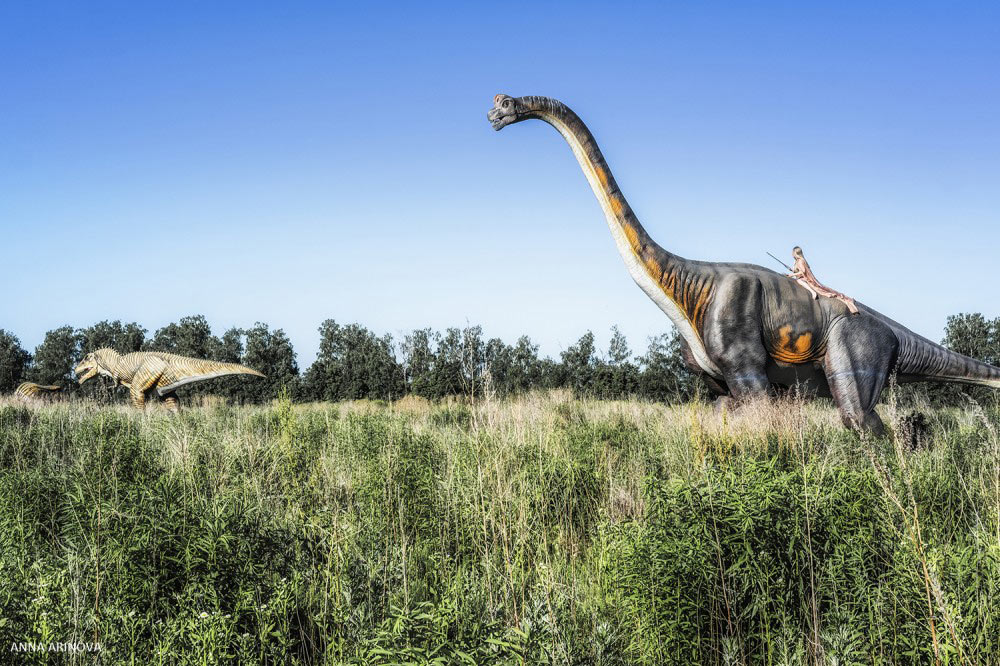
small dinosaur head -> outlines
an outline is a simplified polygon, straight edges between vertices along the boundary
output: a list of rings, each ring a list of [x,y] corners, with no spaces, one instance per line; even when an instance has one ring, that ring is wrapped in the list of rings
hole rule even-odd
[[[520,100],[509,96],[505,94],[497,94],[494,99],[494,107],[488,112],[487,117],[494,130],[498,131],[506,126],[525,119],[528,110]]]
[[[103,348],[87,354],[74,369],[74,374],[77,375],[78,383],[82,384],[98,374],[110,374],[105,367],[106,363],[102,362],[111,354],[116,354],[113,349]]]

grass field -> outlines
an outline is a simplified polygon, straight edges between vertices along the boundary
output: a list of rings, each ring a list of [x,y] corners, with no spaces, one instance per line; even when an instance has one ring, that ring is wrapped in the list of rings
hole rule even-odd
[[[732,415],[702,404],[673,407],[636,402],[590,402],[555,393],[498,402],[433,404],[409,398],[394,404],[293,405],[284,400],[266,408],[210,406],[188,409],[179,416],[82,403],[45,406],[0,402],[0,663],[95,663],[98,653],[24,653],[25,643],[101,643],[100,663],[176,664],[259,663],[750,664],[990,664],[1000,652],[1000,418],[997,407],[927,411],[927,436],[915,436],[893,403],[882,412],[897,434],[873,441],[845,431],[831,407],[794,401],[747,407]]]

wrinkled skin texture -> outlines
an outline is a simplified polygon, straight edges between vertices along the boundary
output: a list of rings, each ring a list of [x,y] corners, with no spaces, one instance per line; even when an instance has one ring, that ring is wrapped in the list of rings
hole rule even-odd
[[[754,264],[693,261],[674,255],[657,244],[646,232],[622,194],[591,132],[575,113],[556,99],[532,96],[516,98],[498,94],[487,117],[495,130],[532,118],[543,120],[557,129],[570,146],[601,205],[617,247],[633,279],[673,322],[683,339],[683,354],[689,369],[705,378],[714,392],[738,401],[792,387],[834,398],[845,425],[881,434],[884,426],[874,409],[893,372],[900,381],[946,381],[1000,387],[1000,369],[948,350],[916,334],[882,314],[858,302],[858,314],[851,314],[846,303],[836,298],[816,298],[791,278]]]

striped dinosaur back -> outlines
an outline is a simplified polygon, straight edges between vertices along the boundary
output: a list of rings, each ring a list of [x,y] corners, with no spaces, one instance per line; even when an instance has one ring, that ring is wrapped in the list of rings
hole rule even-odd
[[[222,376],[238,374],[265,377],[262,373],[240,364],[194,358],[163,352],[136,352],[122,356],[122,362],[132,364],[133,360],[128,357],[135,356],[156,356],[165,361],[169,369],[163,378],[170,383],[156,388],[158,394],[163,395],[187,384]],[[140,362],[144,359],[135,359],[135,362]]]

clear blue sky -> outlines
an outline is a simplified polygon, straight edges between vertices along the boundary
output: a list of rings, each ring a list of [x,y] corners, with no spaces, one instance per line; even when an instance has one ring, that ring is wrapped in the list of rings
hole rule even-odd
[[[575,108],[594,131],[626,196],[654,238],[677,254],[706,260],[768,262],[767,249],[784,258],[799,243],[821,279],[936,340],[948,314],[971,310],[998,317],[996,253],[1000,242],[1000,3],[976,3],[661,3],[459,3],[62,3],[4,3],[0,13],[0,204],[5,284],[0,323],[32,350],[48,329],[109,319],[136,320],[152,331],[187,314],[204,313],[217,331],[262,321],[287,330],[305,367],[315,357],[321,320],[358,321],[381,333],[472,323],[510,341],[527,332],[553,355],[591,328],[605,344],[611,324],[618,323],[637,351],[670,323],[629,279],[594,198],[562,138],[544,123],[523,123],[494,134],[484,118],[495,93],[553,95]]]

